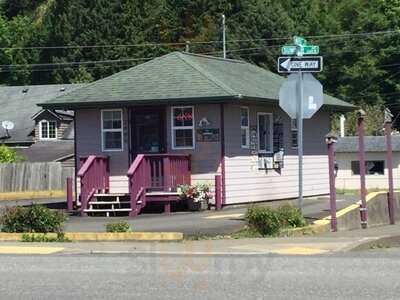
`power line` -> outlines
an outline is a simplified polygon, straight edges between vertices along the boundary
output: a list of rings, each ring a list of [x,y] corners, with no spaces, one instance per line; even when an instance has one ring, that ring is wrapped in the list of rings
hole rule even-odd
[[[143,47],[167,46],[185,46],[186,42],[151,43],[129,44],[119,44],[97,45],[73,45],[51,46],[39,46],[17,47],[0,47],[0,50],[25,50],[68,49],[75,49],[118,48]],[[386,31],[367,32],[357,33],[338,34],[324,35],[313,35],[305,36],[305,38],[310,39],[321,39],[325,38],[332,39],[354,37],[365,37],[378,35],[395,34],[400,34],[400,30],[390,30]],[[252,42],[263,41],[270,41],[289,40],[293,37],[285,36],[287,37],[264,38],[256,39],[245,39],[227,40],[226,43]],[[210,41],[188,41],[191,45],[195,44],[220,44],[224,41],[216,40],[212,40]]]

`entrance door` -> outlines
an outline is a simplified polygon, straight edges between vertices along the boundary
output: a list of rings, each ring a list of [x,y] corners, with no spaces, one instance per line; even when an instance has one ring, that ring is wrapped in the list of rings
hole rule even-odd
[[[132,153],[134,157],[138,154],[152,154],[163,153],[166,151],[165,142],[165,108],[135,108],[132,113],[132,145],[133,149]]]

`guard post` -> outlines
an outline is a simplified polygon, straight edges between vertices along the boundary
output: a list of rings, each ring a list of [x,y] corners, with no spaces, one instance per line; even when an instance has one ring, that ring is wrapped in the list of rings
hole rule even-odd
[[[390,110],[386,108],[385,111],[385,122],[384,127],[386,139],[387,153],[387,159],[388,181],[388,185],[389,189],[388,194],[388,204],[389,220],[391,225],[395,225],[395,214],[394,195],[393,172],[393,165],[392,142],[391,136],[392,132],[392,119],[393,115],[391,114]]]
[[[327,145],[328,153],[329,180],[330,192],[330,201],[331,223],[331,231],[336,232],[337,230],[337,223],[336,210],[337,212],[336,203],[336,197],[335,176],[336,178],[335,171],[334,145],[337,141],[337,136],[331,133],[327,135],[326,134],[325,141]]]
[[[367,215],[366,192],[365,171],[366,173],[365,154],[365,149],[364,138],[365,134],[364,125],[365,111],[359,110],[357,113],[357,121],[358,143],[358,156],[359,162],[360,184],[360,209],[361,227],[365,229],[367,226],[368,215]]]

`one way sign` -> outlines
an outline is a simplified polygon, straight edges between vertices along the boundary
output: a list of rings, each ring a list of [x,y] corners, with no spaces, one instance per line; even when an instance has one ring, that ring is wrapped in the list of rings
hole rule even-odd
[[[320,56],[313,57],[278,57],[278,72],[280,73],[305,72],[309,72],[313,73],[322,71],[323,63],[323,58]]]

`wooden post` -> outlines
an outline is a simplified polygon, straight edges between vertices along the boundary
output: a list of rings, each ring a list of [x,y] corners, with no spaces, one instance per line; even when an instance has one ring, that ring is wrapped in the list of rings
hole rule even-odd
[[[392,132],[392,115],[389,109],[385,109],[385,131],[387,151],[387,159],[388,181],[388,185],[389,189],[388,196],[388,207],[390,224],[393,225],[395,224],[395,216],[394,195],[393,172],[393,165],[392,142],[391,136]]]
[[[67,208],[69,212],[72,212],[73,210],[73,184],[72,179],[73,178],[69,177],[67,179],[67,187],[66,185],[67,191]]]
[[[364,138],[365,134],[364,127],[364,121],[365,113],[362,109],[357,112],[357,127],[359,143],[358,147],[359,147],[358,152],[360,180],[360,194],[361,200],[360,209],[361,225],[363,229],[367,228],[367,224],[368,216],[367,212],[366,193],[366,188],[365,175],[366,171],[365,160],[365,151]]]
[[[338,231],[337,230],[337,222],[336,209],[337,211],[336,204],[336,191],[335,182],[334,161],[335,161],[334,156],[334,143],[336,142],[337,138],[336,136],[329,134],[326,137],[326,142],[328,149],[328,159],[329,173],[330,195],[330,199],[331,221],[331,230],[334,232]]]
[[[222,208],[222,176],[220,175],[216,175],[215,178],[215,209],[217,210],[221,210]]]

